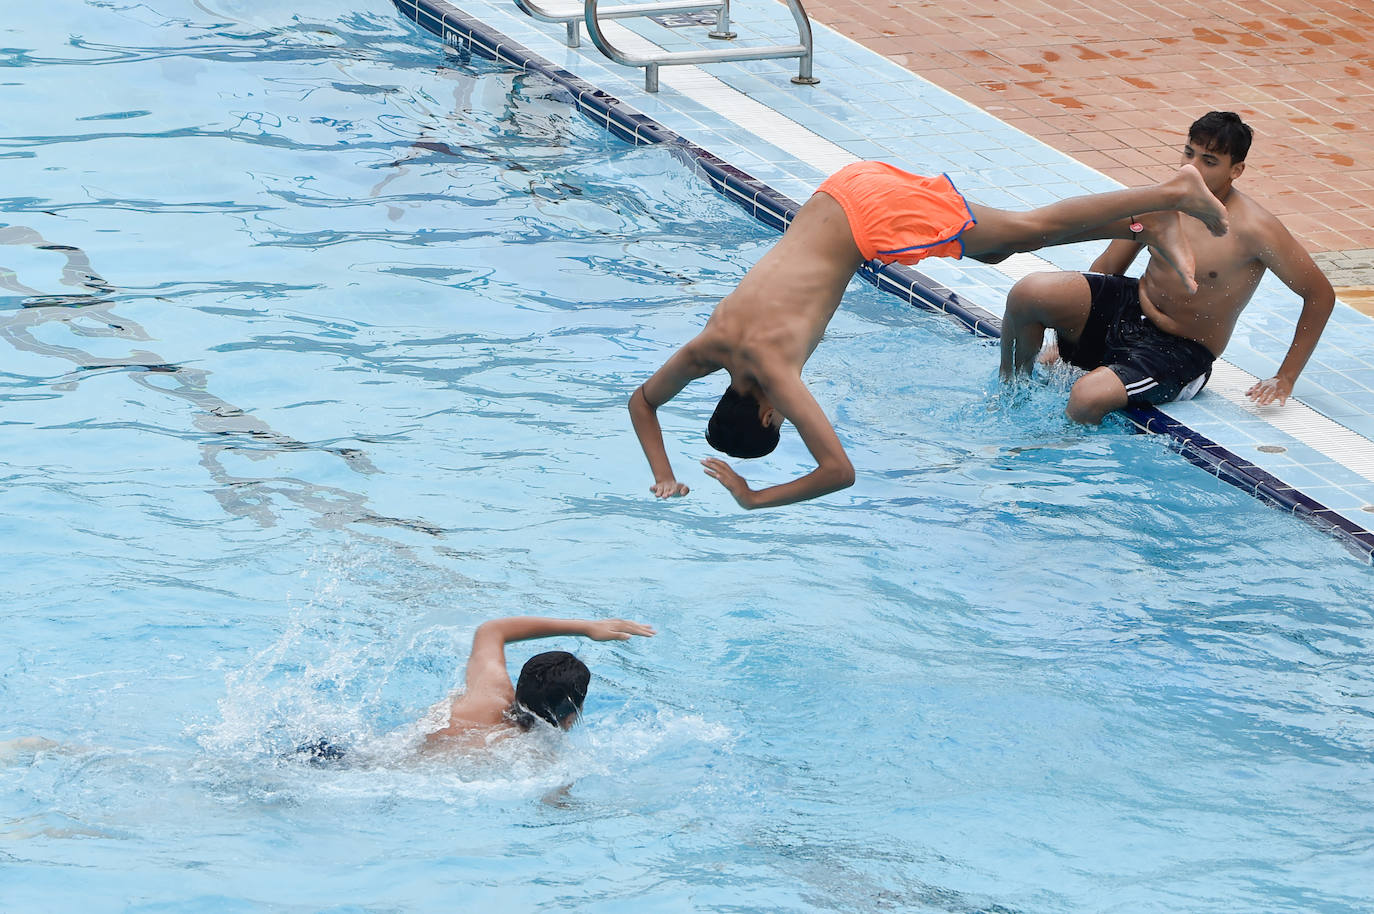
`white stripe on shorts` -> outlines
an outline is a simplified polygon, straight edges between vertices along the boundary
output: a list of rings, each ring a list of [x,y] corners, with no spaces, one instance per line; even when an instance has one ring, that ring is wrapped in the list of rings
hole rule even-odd
[[[1159,385],[1152,377],[1147,377],[1125,386],[1129,396],[1140,393]]]

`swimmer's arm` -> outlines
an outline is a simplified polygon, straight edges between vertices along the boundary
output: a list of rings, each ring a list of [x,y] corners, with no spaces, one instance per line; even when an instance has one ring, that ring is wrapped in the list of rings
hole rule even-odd
[[[1266,227],[1271,238],[1260,254],[1260,261],[1304,301],[1292,342],[1275,376],[1257,383],[1247,390],[1247,395],[1258,405],[1268,405],[1277,399],[1282,406],[1291,394],[1297,379],[1315,349],[1334,307],[1335,293],[1329,281],[1307,252],[1276,217]]]
[[[1127,240],[1118,239],[1112,241],[1090,266],[1089,272],[1099,273],[1109,275],[1125,275],[1128,269],[1145,246],[1139,243]]]
[[[481,623],[475,633],[465,675],[466,695],[473,695],[487,691],[500,692],[509,700],[513,697],[513,689],[507,670],[504,648],[507,643],[557,636],[579,636],[599,641],[626,640],[635,635],[650,636],[656,633],[650,626],[621,619],[590,620],[535,617],[506,617]]]
[[[742,507],[751,509],[782,506],[822,496],[851,486],[855,478],[854,470],[832,426],[819,405],[798,376],[789,380],[771,380],[764,385],[774,406],[792,423],[818,464],[816,469],[790,482],[753,491],[744,479],[723,461],[715,457],[702,460],[706,473],[722,483]]]
[[[687,486],[676,481],[666,450],[656,412],[659,407],[677,395],[689,382],[712,372],[718,367],[703,362],[695,356],[691,342],[672,355],[666,363],[632,394],[628,405],[633,428],[650,466],[655,481],[650,490],[660,498],[686,495],[689,490]]]

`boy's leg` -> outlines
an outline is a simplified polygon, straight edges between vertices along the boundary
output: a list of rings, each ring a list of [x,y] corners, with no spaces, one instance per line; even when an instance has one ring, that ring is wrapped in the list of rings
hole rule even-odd
[[[1087,321],[1092,305],[1092,293],[1087,281],[1080,272],[1047,273],[1031,274],[1018,281],[1009,292],[1002,324],[1000,373],[1004,380],[1030,373],[1035,359],[1041,348],[1045,330],[1053,329],[1064,342],[1071,344],[1076,343]]]
[[[1039,247],[1084,241],[1116,239],[1135,241],[1147,245],[1175,269],[1190,295],[1198,290],[1195,275],[1195,257],[1184,233],[1180,214],[1176,212],[1153,212],[1096,226],[1070,236],[1062,237],[1027,248],[1030,239],[1042,237],[1037,218],[1042,210],[1019,212],[995,210],[970,204],[970,208],[979,224],[962,235],[965,256],[984,262],[999,263],[1011,254],[1035,249]],[[981,246],[990,239],[986,234],[977,239],[970,238],[974,231],[986,225],[1001,233],[1007,247],[987,251]]]
[[[1101,238],[1095,228],[1153,212],[1179,211],[1200,219],[1214,235],[1224,235],[1227,229],[1227,213],[1224,205],[1211,193],[1196,168],[1186,164],[1169,180],[1161,184],[1069,198],[1024,212],[1009,212],[983,208],[992,224],[987,226],[980,217],[979,224],[965,232],[963,237],[967,248],[971,242],[985,251],[1026,251],[1049,245]]]
[[[1082,424],[1093,425],[1099,424],[1108,413],[1128,405],[1128,394],[1122,381],[1111,368],[1104,366],[1092,370],[1076,381],[1071,390],[1065,413],[1071,420]]]
[[[1162,184],[1071,198],[1029,211],[1013,212],[969,204],[977,223],[963,233],[964,254],[975,259],[1000,259],[1011,253],[1028,251],[1051,245],[1111,238],[1128,238],[1142,241],[1162,251],[1191,284],[1192,256],[1176,217],[1171,223],[1162,218],[1165,211],[1178,210],[1200,218],[1215,235],[1226,233],[1226,209],[1211,193],[1194,167],[1184,165],[1174,177]],[[1148,234],[1130,232],[1131,220],[1138,219],[1146,225]],[[1160,214],[1147,220],[1144,213]]]

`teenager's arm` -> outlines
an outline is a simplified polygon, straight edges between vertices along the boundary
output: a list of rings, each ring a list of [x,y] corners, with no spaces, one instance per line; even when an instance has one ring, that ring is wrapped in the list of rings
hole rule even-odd
[[[1112,241],[1090,266],[1090,272],[1112,275],[1124,275],[1144,247],[1142,243],[1119,239]]]
[[[1334,307],[1335,295],[1329,281],[1304,248],[1277,219],[1273,218],[1268,230],[1270,239],[1260,256],[1261,261],[1296,294],[1302,298],[1303,304],[1292,342],[1275,376],[1252,386],[1246,393],[1257,405],[1267,405],[1277,399],[1282,406],[1291,394],[1297,378],[1307,363],[1319,340]]]
[[[661,429],[656,413],[657,409],[675,396],[691,381],[710,373],[718,367],[704,363],[695,356],[693,342],[689,342],[670,357],[666,363],[632,394],[628,405],[632,424],[642,449],[650,465],[654,480],[651,491],[660,498],[685,495],[689,488],[676,480],[666,452]]]
[[[557,636],[580,636],[599,641],[628,640],[632,635],[651,636],[655,633],[651,626],[620,619],[588,620],[535,617],[508,617],[483,622],[475,632],[465,674],[466,694],[473,695],[488,689],[511,689],[504,650],[506,643]]]
[[[790,482],[754,491],[746,481],[727,464],[718,458],[707,458],[702,461],[706,473],[722,483],[742,507],[749,509],[780,506],[807,500],[846,488],[853,484],[855,476],[853,468],[832,426],[819,405],[799,377],[764,383],[765,389],[774,407],[792,423],[818,464],[816,469]]]

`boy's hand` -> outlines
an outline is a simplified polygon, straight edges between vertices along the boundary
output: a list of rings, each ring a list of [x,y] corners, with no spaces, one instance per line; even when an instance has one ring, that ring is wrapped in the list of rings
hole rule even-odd
[[[690,491],[687,485],[678,482],[674,479],[670,479],[663,481],[657,481],[651,486],[650,491],[659,498],[664,498],[685,496]]]
[[[1284,405],[1292,393],[1292,383],[1276,376],[1272,378],[1258,382],[1246,391],[1247,396],[1259,406],[1269,405],[1277,399],[1280,405]]]
[[[753,507],[752,500],[753,493],[746,481],[727,464],[718,458],[704,458],[701,462],[707,475],[718,480],[734,497],[739,505],[747,509]]]
[[[656,633],[653,628],[645,624],[619,619],[595,620],[589,623],[585,636],[595,641],[628,640],[632,636],[652,636]]]

